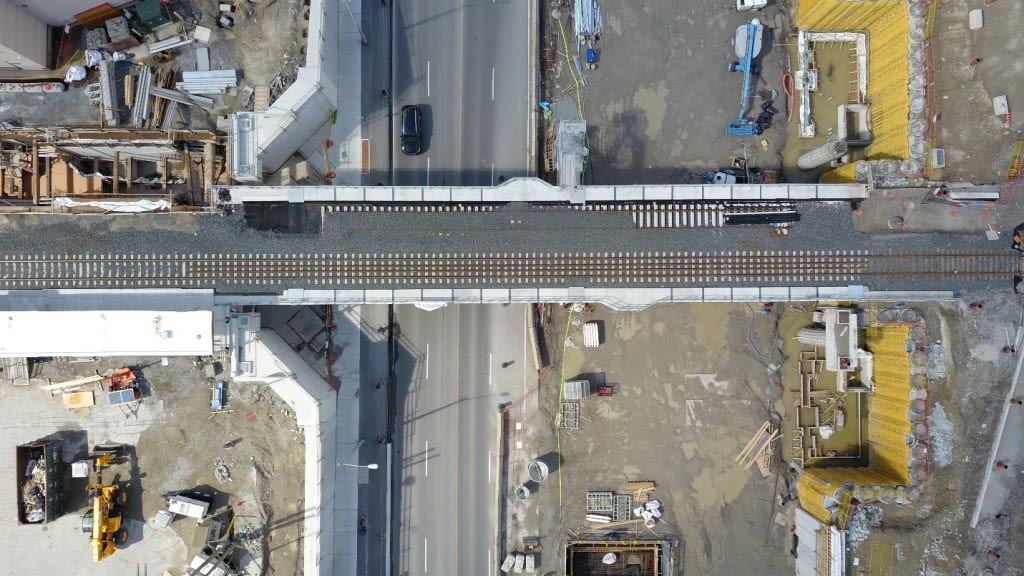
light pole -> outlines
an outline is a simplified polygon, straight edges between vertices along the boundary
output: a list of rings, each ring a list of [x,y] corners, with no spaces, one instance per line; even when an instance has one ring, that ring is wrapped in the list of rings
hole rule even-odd
[[[356,468],[365,468],[371,470],[376,470],[380,467],[377,463],[373,463],[365,465],[352,464],[348,463],[338,463],[339,466],[346,466]]]
[[[356,26],[359,33],[362,45],[367,45],[368,43],[365,34],[364,34],[360,23],[355,17],[349,5],[350,0],[342,0],[353,22]]]

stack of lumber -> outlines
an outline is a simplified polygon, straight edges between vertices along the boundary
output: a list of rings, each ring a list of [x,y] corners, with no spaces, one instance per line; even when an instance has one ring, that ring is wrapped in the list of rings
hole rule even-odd
[[[773,443],[780,435],[780,431],[772,427],[771,421],[765,421],[740,453],[735,457],[735,462],[747,470],[756,462],[763,477],[768,477],[771,473],[771,465],[773,457]]]
[[[651,494],[655,490],[656,486],[655,482],[651,481],[632,481],[625,484],[625,490],[632,495],[634,503],[643,504],[649,501]]]

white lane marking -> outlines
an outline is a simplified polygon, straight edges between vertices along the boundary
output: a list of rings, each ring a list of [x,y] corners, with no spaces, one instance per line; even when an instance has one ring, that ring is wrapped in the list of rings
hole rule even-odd
[[[492,468],[491,463],[492,453],[490,449],[488,452],[487,466],[488,472],[488,484],[492,484]]]
[[[493,387],[493,353],[489,353],[488,379],[488,384],[489,388]]]
[[[492,102],[495,98],[495,67],[492,67],[491,88],[491,96]]]
[[[424,460],[425,466],[425,476],[429,476],[429,441],[425,441],[425,456]]]
[[[426,537],[424,540],[424,573],[428,572],[428,540]]]
[[[430,159],[428,156],[426,159],[426,175],[427,185],[429,185],[430,179]]]
[[[426,346],[425,361],[425,379],[429,379],[429,370],[430,364],[429,362],[430,358],[429,353],[430,355],[430,347],[429,342]]]
[[[430,62],[428,59],[426,67],[427,89],[427,97],[430,97]]]

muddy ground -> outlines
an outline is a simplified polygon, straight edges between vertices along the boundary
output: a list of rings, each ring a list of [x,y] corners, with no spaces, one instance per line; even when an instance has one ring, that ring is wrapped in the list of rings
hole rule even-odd
[[[550,9],[542,12],[544,35],[541,45],[545,77],[544,98],[554,103],[554,120],[579,120],[581,104],[591,153],[591,166],[584,178],[584,184],[699,183],[709,169],[729,166],[733,157],[747,155],[751,167],[778,168],[787,136],[783,118],[761,136],[739,137],[726,135],[726,125],[739,115],[743,74],[728,72],[729,64],[737,60],[732,43],[736,28],[750,21],[751,13],[739,13],[725,2],[695,2],[682,4],[669,0],[653,0],[641,3],[606,1],[600,3],[606,28],[596,44],[599,56],[598,69],[585,72],[587,82],[578,103],[562,40]],[[771,29],[760,59],[761,72],[747,116],[755,119],[763,101],[771,98],[772,90],[782,93],[781,78],[787,54],[772,42],[782,42],[789,29],[786,14],[790,2],[774,3],[756,15]],[[572,18],[563,18],[570,48],[574,51]]]
[[[727,65],[736,59],[730,42],[736,28],[756,15],[771,32],[761,60],[761,71],[748,117],[756,117],[762,103],[776,90],[775,108],[785,110],[780,74],[792,65],[785,46],[793,42],[795,1],[780,0],[758,13],[738,13],[727,3],[679,3],[655,0],[639,5],[610,1],[600,3],[606,27],[596,46],[599,54],[598,69],[585,72],[587,83],[578,100],[557,25],[548,8],[543,14],[542,60],[545,75],[544,98],[553,103],[553,120],[578,120],[581,115],[587,120],[592,163],[583,181],[588,184],[687,183],[699,182],[707,170],[729,165],[733,157],[747,155],[750,167],[781,168],[783,181],[804,181],[807,176],[791,164],[784,165],[781,153],[788,143],[803,148],[788,136],[784,112],[763,136],[739,137],[725,135],[725,124],[739,114],[742,74],[727,72]],[[937,3],[933,30],[934,98],[937,104],[934,146],[946,149],[946,168],[928,171],[933,180],[1001,185],[1005,178],[1015,142],[1024,139],[1024,115],[1016,113],[1024,94],[1019,78],[1024,65],[1017,56],[1022,40],[1015,27],[1024,10],[1024,3],[1002,0],[989,3],[954,0]],[[992,97],[1007,95],[1012,115],[1009,127],[993,113]],[[984,10],[984,28],[974,31],[968,29],[968,13],[972,8]],[[571,18],[563,17],[571,51],[575,53]],[[785,157],[795,159],[800,152],[787,153]]]
[[[768,415],[770,400],[780,392],[766,368],[774,332],[774,318],[754,314],[744,305],[663,305],[637,313],[619,313],[600,307],[581,314],[582,321],[602,321],[607,339],[598,349],[584,349],[579,327],[569,328],[573,345],[562,349],[569,312],[555,305],[546,328],[553,364],[544,374],[539,390],[539,409],[525,415],[524,450],[513,454],[510,482],[524,481],[526,461],[561,449],[561,465],[524,504],[509,498],[512,549],[523,536],[542,536],[541,573],[559,570],[566,537],[571,533],[588,536],[584,520],[586,491],[619,491],[627,480],[649,480],[657,483],[656,497],[664,504],[665,516],[651,529],[626,527],[616,531],[617,537],[666,538],[677,542],[674,573],[730,575],[748,573],[779,574],[788,572],[787,529],[775,523],[777,479],[763,477],[753,468],[744,472],[733,460]],[[582,374],[601,375],[614,390],[612,397],[593,396],[584,403],[580,430],[555,432],[558,386],[563,375],[567,380]],[[759,351],[747,344],[747,330],[753,317],[751,340]]]
[[[776,327],[786,307],[778,306],[767,316],[743,304],[659,305],[639,313],[621,313],[598,307],[580,314],[581,320],[602,322],[605,340],[598,349],[582,349],[581,328],[569,325],[570,344],[562,349],[569,311],[550,305],[545,327],[553,364],[542,375],[536,397],[513,410],[512,421],[523,422],[522,432],[512,432],[523,448],[511,450],[508,482],[512,489],[528,479],[526,465],[536,457],[552,464],[552,472],[525,502],[507,495],[507,550],[522,550],[522,538],[540,536],[540,573],[563,570],[565,542],[571,538],[665,538],[677,541],[675,574],[784,574],[793,571],[788,526],[795,503],[779,500],[786,492],[785,466],[778,448],[773,476],[763,479],[755,467],[744,472],[733,460],[756,430],[781,404],[782,386],[771,366],[784,364]],[[1014,494],[999,519],[983,519],[975,531],[969,525],[1015,358],[1002,352],[1005,328],[1015,327],[1021,306],[1010,293],[993,292],[971,295],[985,307],[974,311],[966,303],[913,305],[928,321],[927,342],[944,346],[947,376],[931,383],[932,413],[942,409],[946,422],[940,427],[934,421],[930,473],[919,500],[905,507],[882,506],[882,523],[850,551],[853,574],[977,575],[987,568],[998,574],[1021,574],[1022,551],[1017,534],[1024,505]],[[629,480],[652,480],[658,485],[655,495],[664,505],[665,515],[651,530],[630,525],[599,534],[584,521],[586,491],[619,490]],[[560,381],[582,375],[603,380],[615,389],[612,397],[591,396],[583,405],[580,430],[558,430],[555,425]]]

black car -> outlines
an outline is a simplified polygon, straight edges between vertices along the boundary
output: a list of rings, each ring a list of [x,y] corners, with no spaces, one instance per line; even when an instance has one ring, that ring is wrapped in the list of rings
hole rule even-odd
[[[422,121],[422,115],[420,107],[415,105],[407,105],[402,107],[401,112],[401,146],[402,152],[408,155],[416,155],[423,152]]]

